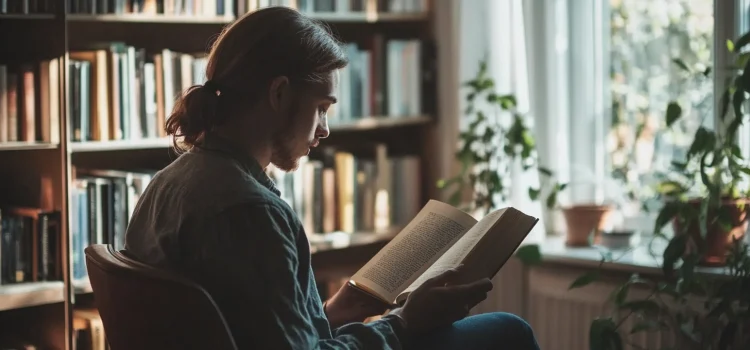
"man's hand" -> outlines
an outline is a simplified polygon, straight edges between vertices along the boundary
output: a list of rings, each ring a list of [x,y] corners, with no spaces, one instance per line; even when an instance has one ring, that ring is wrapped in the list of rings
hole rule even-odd
[[[450,270],[428,280],[410,294],[402,308],[396,309],[391,312],[403,319],[406,329],[409,333],[419,333],[450,324],[467,316],[470,309],[486,298],[487,294],[492,288],[492,282],[487,278],[474,281],[470,283],[462,284],[455,283],[460,275],[460,268]]]
[[[346,324],[354,322],[361,322],[370,317],[383,314],[387,310],[387,306],[373,297],[371,297],[356,289],[347,283],[339,289],[339,291],[325,303],[325,311],[330,324],[332,328],[337,328]]]

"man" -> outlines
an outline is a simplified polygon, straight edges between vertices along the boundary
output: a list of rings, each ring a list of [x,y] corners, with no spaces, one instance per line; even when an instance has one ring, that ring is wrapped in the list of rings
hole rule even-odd
[[[457,285],[451,283],[458,271],[451,271],[432,280],[413,293],[403,307],[392,310],[380,320],[364,324],[363,319],[386,311],[362,294],[345,287],[323,306],[316,288],[310,264],[310,250],[302,225],[263,170],[271,163],[285,171],[295,171],[299,160],[329,134],[325,113],[335,102],[336,71],[348,64],[342,48],[323,27],[291,9],[281,7],[264,9],[242,17],[222,33],[210,53],[204,85],[191,88],[178,100],[166,126],[168,134],[175,136],[175,147],[186,152],[156,175],[137,205],[126,235],[126,249],[139,260],[152,265],[180,272],[199,283],[211,294],[225,317],[240,349],[385,349],[414,348],[437,349],[448,347],[493,349],[503,345],[516,350],[537,349],[533,335],[527,324],[513,316],[499,313],[464,319],[469,309],[485,298],[492,285],[488,279]]]

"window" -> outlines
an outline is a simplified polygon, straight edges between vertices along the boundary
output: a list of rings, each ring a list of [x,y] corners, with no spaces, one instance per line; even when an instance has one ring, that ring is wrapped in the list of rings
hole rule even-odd
[[[561,198],[562,205],[604,200],[619,204],[619,219],[615,223],[647,233],[651,231],[660,202],[655,200],[655,186],[661,173],[668,171],[671,164],[684,156],[698,126],[713,128],[719,90],[723,86],[724,72],[712,68],[728,60],[725,52],[726,39],[735,39],[749,20],[748,0],[538,0],[529,5],[527,20],[534,24],[526,42],[531,43],[530,66],[532,75],[531,94],[536,98],[534,118],[538,126],[540,160],[545,166],[557,171],[560,181],[570,184]],[[681,102],[684,117],[670,129],[666,127],[665,114],[668,102],[675,99]],[[750,157],[750,126],[740,139],[744,151]],[[564,229],[562,221],[555,219],[549,230],[559,232]],[[701,75],[710,66],[711,74]],[[697,74],[688,74],[685,68]]]
[[[714,22],[714,0],[609,0],[609,84],[611,95],[611,119],[606,132],[607,163],[610,177],[624,191],[623,214],[630,217],[642,211],[643,204],[652,209],[659,204],[648,201],[655,196],[654,186],[660,174],[669,170],[672,161],[683,160],[695,132],[699,126],[713,127],[713,74],[702,75],[713,66]],[[665,119],[667,104],[676,99],[683,108],[683,118],[668,128]]]

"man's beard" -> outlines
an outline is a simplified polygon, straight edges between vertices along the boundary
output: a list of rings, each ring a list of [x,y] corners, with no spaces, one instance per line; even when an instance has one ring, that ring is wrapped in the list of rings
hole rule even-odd
[[[271,162],[282,171],[289,172],[296,170],[299,165],[299,158],[294,153],[293,145],[296,145],[295,135],[293,123],[299,107],[296,100],[292,102],[293,109],[289,111],[289,115],[286,119],[288,123],[283,127],[278,129],[272,140],[272,147]]]
[[[299,165],[299,157],[296,157],[293,153],[292,145],[294,144],[294,138],[292,130],[288,128],[284,128],[275,135],[274,136],[272,144],[272,149],[271,162],[282,171],[289,172],[296,170]]]

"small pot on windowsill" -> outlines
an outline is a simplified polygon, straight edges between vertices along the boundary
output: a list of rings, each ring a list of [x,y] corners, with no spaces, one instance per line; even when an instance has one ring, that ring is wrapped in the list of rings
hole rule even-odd
[[[637,233],[633,230],[623,229],[615,229],[611,230],[606,230],[601,233],[600,242],[601,246],[613,250],[626,249],[631,246],[631,238]]]
[[[595,232],[594,239],[594,243],[598,244],[600,240],[601,232],[606,229],[609,219],[613,211],[613,207],[609,205],[585,204],[580,205],[574,205],[562,208],[566,224],[566,245],[573,247],[583,247],[590,246],[589,238],[592,232]]]

